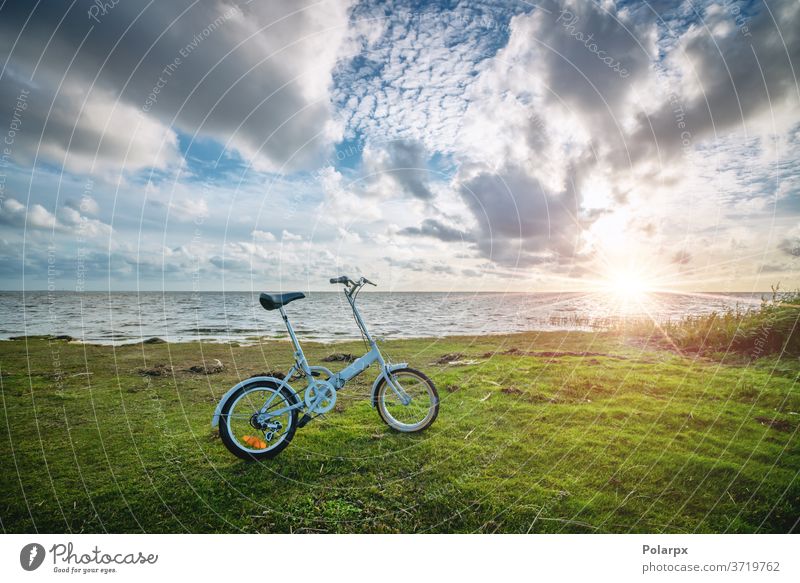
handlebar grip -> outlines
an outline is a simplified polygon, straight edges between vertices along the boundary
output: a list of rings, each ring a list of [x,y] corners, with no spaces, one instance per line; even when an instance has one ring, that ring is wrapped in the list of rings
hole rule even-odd
[[[346,276],[340,276],[336,278],[331,278],[330,281],[331,284],[347,284],[349,280],[350,279]]]

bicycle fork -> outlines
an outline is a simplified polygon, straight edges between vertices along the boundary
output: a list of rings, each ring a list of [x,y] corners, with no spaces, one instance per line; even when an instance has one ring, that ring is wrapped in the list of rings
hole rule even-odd
[[[389,370],[385,370],[384,375],[389,386],[394,392],[400,400],[401,403],[405,406],[409,405],[412,399],[404,390],[400,384],[395,382],[392,374]]]

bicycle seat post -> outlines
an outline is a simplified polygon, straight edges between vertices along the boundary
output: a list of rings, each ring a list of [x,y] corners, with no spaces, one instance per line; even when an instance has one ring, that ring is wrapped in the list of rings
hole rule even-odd
[[[279,311],[284,322],[295,350],[294,356],[297,363],[304,372],[310,375],[310,371],[308,368],[308,364],[293,328],[283,307],[284,306],[280,306]]]

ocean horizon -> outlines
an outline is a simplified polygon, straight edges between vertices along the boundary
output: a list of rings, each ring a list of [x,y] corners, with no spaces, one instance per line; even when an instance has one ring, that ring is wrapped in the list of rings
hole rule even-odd
[[[393,292],[371,291],[359,295],[358,304],[370,331],[381,339],[500,334],[536,331],[601,330],[628,319],[647,318],[660,322],[719,311],[757,307],[771,292],[648,293],[626,298],[598,292]],[[259,291],[149,291],[75,292],[56,290],[52,291],[0,291],[0,340],[21,336],[64,335],[90,344],[123,344],[158,338],[171,342],[207,341],[248,343],[263,338],[284,338],[287,332],[278,313],[265,311],[258,302]],[[308,341],[331,342],[360,338],[348,304],[340,291],[309,291],[306,298],[289,304],[286,310],[299,337]]]

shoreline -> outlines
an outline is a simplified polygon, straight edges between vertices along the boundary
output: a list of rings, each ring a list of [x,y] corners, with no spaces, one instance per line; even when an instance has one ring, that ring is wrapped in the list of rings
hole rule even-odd
[[[44,288],[40,289],[0,290],[0,294],[13,293],[21,294],[25,293],[48,294],[76,294],[80,295],[93,294],[158,294],[163,295],[174,294],[202,295],[207,294],[247,294],[254,295],[262,293],[266,289],[252,290],[146,290],[89,290],[77,291],[73,289],[64,289],[50,290]],[[444,295],[467,294],[546,294],[551,295],[566,294],[601,294],[605,292],[593,290],[530,290],[526,291],[514,290],[465,290],[461,291],[439,290],[416,291],[412,290],[377,290],[364,290],[364,295],[375,294],[439,294]],[[694,294],[716,295],[773,294],[772,290],[712,290],[708,291],[688,290],[659,290],[649,290],[647,293],[671,295]],[[341,290],[327,289],[300,290],[304,293],[315,294],[342,294]]]
[[[123,341],[114,343],[110,342],[85,341],[68,335],[47,335],[35,334],[0,338],[0,342],[47,341],[56,341],[74,345],[81,345],[101,347],[124,347],[142,345],[162,344],[178,346],[192,344],[217,345],[239,347],[250,347],[273,342],[281,342],[290,340],[287,333],[280,336],[271,336],[249,337],[243,340],[233,339],[229,340],[200,338],[195,338],[187,340],[167,340],[158,336],[146,338],[142,340]],[[455,341],[470,338],[512,337],[534,334],[594,334],[599,335],[614,334],[614,330],[599,329],[550,329],[546,330],[536,329],[507,332],[489,332],[477,335],[473,334],[433,336],[397,336],[386,339],[376,338],[379,344],[406,341],[444,341],[451,340]],[[331,340],[323,340],[316,338],[308,338],[298,333],[298,338],[302,344],[325,346],[347,343],[361,342],[361,336],[344,337]]]

